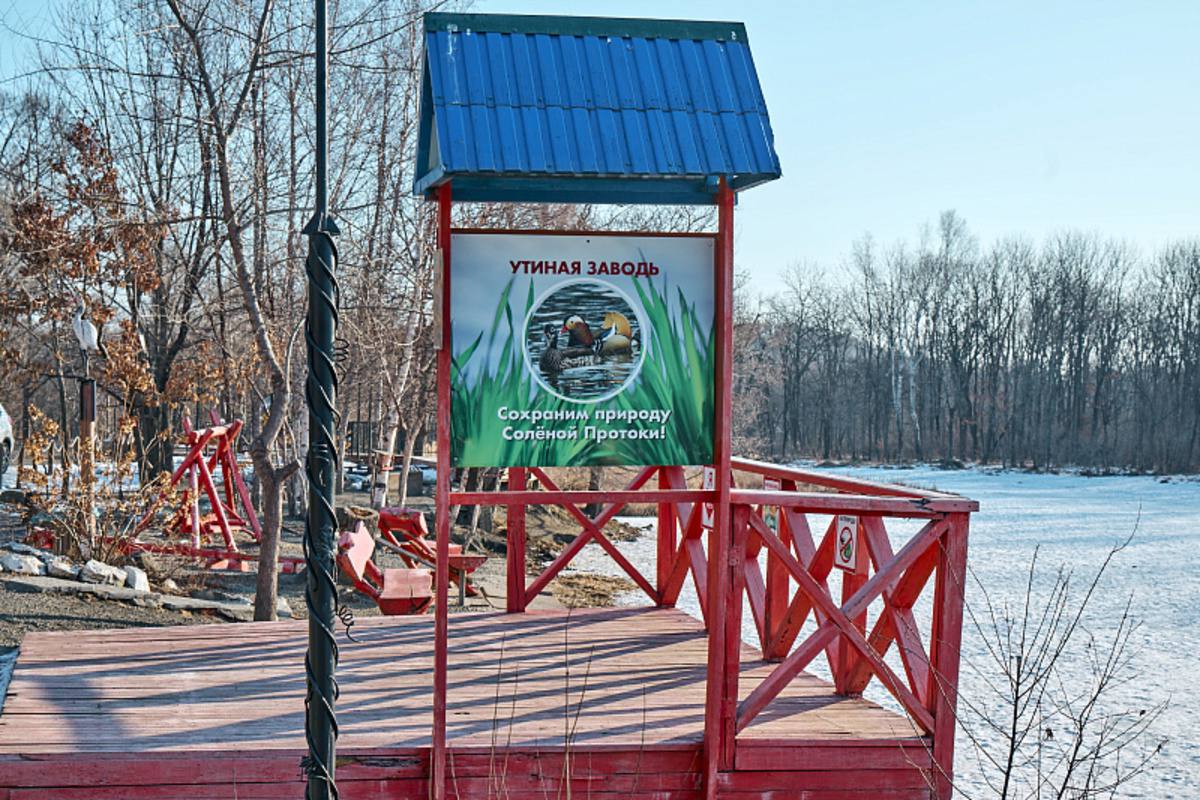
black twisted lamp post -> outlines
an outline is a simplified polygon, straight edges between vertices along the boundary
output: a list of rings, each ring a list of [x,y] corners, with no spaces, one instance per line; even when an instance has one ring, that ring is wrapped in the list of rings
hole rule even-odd
[[[338,318],[337,251],[332,237],[339,233],[328,210],[327,168],[328,150],[326,116],[327,94],[327,0],[315,0],[316,20],[315,114],[316,118],[315,190],[316,204],[314,215],[302,231],[309,237],[306,267],[308,282],[308,306],[306,324],[307,361],[306,400],[309,412],[309,437],[306,464],[309,498],[304,543],[306,566],[305,598],[308,612],[308,647],[306,657],[306,733],[308,752],[304,766],[307,777],[306,800],[328,800],[339,797],[335,780],[335,749],[338,732],[335,709],[338,690],[335,675],[339,655],[334,633],[337,592],[334,574],[336,519],[334,504],[334,488],[338,459],[334,437],[336,410],[335,338]]]

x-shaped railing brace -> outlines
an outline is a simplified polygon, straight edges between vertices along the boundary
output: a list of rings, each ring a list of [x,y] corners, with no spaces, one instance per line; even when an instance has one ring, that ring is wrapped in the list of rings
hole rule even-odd
[[[590,541],[595,540],[648,596],[657,604],[659,600],[658,593],[646,578],[627,560],[601,530],[627,503],[621,502],[608,504],[594,520],[586,515],[579,507],[571,503],[560,504],[584,527],[582,531],[529,586],[526,592],[526,604],[530,604],[545,587],[574,557]],[[641,470],[627,487],[627,491],[640,489],[655,473],[657,468],[648,467]],[[533,467],[533,472],[542,484],[552,492],[561,491],[544,471]]]
[[[867,609],[871,602],[895,584],[895,591],[911,591],[910,585],[922,576],[908,569],[920,561],[949,528],[945,519],[932,520],[896,554],[894,558],[873,576],[839,608],[817,582],[757,515],[753,514],[748,518],[751,529],[783,564],[804,593],[825,618],[816,631],[780,663],[773,672],[740,703],[737,718],[737,731],[743,730],[771,700],[839,634],[860,653],[864,663],[893,694],[916,723],[925,731],[933,733],[934,721],[932,714],[886,663],[851,620]]]

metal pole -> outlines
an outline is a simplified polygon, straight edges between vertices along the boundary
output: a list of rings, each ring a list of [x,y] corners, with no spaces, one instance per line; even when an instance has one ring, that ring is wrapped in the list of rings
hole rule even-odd
[[[306,266],[308,281],[308,307],[306,323],[307,362],[306,400],[309,411],[309,434],[306,468],[309,497],[304,543],[306,570],[305,599],[308,611],[308,648],[306,656],[306,737],[309,751],[303,765],[307,776],[306,800],[328,800],[339,797],[335,781],[335,750],[338,731],[334,709],[338,692],[335,674],[339,655],[334,633],[337,592],[334,574],[336,520],[333,495],[338,459],[334,437],[337,382],[334,349],[338,312],[337,253],[333,238],[339,231],[329,215],[327,183],[327,0],[315,0],[316,32],[315,105],[316,138],[315,173],[316,208],[303,231],[309,242]]]
[[[90,377],[87,354],[85,352],[84,363],[85,376],[79,379],[79,426],[81,510],[83,536],[86,541],[86,555],[89,559],[94,556],[98,540],[95,508],[95,380]]]

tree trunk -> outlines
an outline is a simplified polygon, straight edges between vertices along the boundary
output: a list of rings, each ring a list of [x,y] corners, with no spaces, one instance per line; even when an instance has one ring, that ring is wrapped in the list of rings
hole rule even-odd
[[[307,508],[306,488],[301,475],[298,470],[287,482],[288,510],[288,518],[295,519],[302,516],[306,516]]]
[[[61,362],[60,361],[56,377],[59,399],[61,451],[61,465],[63,476],[60,489],[60,497],[65,500],[69,495],[72,463],[70,457],[71,426],[68,421],[68,407],[66,398],[65,377]]]
[[[919,360],[909,357],[907,364],[909,379],[909,392],[910,418],[912,423],[913,441],[915,456],[918,461],[923,459],[923,448],[922,433],[917,403],[918,389],[918,380]]]
[[[260,547],[254,607],[254,621],[275,621],[278,593],[278,562],[282,525],[283,500],[282,495],[283,481],[269,463],[255,459],[255,469],[260,477],[263,501],[262,537]]]
[[[30,428],[30,414],[32,391],[29,384],[24,384],[22,391],[22,415],[20,433],[20,440],[17,451],[13,455],[13,466],[16,471],[15,488],[22,489],[22,468],[25,458],[26,444],[29,440]],[[35,462],[34,468],[38,467]]]
[[[402,507],[408,504],[408,477],[412,462],[417,436],[413,435],[411,431],[406,431],[401,473],[405,477],[400,483],[400,492],[399,505]]]
[[[895,349],[891,349],[891,392],[892,408],[896,424],[896,459],[904,459],[904,419],[905,413],[903,407],[903,374],[897,363],[897,355]]]
[[[466,472],[465,478],[463,478],[463,491],[468,492],[478,491],[480,487],[481,468],[477,467],[469,467]],[[452,526],[466,524],[470,524],[470,519],[460,519],[462,508],[461,504],[457,504],[450,507],[449,517]]]
[[[170,431],[169,408],[164,404],[153,406],[142,406],[138,416],[138,423],[141,435],[142,449],[143,456],[139,465],[139,473],[143,481],[147,483],[163,472],[170,474],[173,470],[174,443]]]
[[[345,408],[338,420],[337,439],[339,446],[339,451],[344,459],[347,452],[347,439],[350,420],[349,408]],[[335,494],[343,494],[345,490],[345,469],[338,469],[335,478]]]
[[[598,466],[593,466],[589,468],[588,483],[587,489],[590,491],[598,491],[601,486],[602,468]],[[601,513],[602,503],[593,503],[585,507],[584,512],[587,516],[595,518]]]
[[[390,405],[377,444],[377,450],[372,460],[374,466],[372,482],[371,507],[377,510],[386,506],[391,470],[394,460],[395,444],[400,425],[400,415],[394,405]],[[404,483],[404,476],[401,476],[401,483]]]

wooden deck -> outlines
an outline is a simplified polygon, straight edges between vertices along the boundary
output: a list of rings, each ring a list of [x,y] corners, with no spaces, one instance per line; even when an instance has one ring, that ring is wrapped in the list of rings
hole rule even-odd
[[[304,622],[268,623],[30,634],[25,639],[0,717],[0,800],[144,798],[277,798],[302,796]],[[450,622],[448,729],[450,796],[478,798],[699,798],[706,644],[700,623],[672,609],[591,610],[454,615]],[[929,750],[907,720],[870,702],[834,696],[831,685],[803,673],[739,736],[735,771],[720,775],[722,798],[928,798]],[[361,619],[352,629],[357,643],[341,637],[338,780],[342,798],[427,798],[433,627],[430,616]],[[745,648],[740,693],[747,694],[770,669]]]

